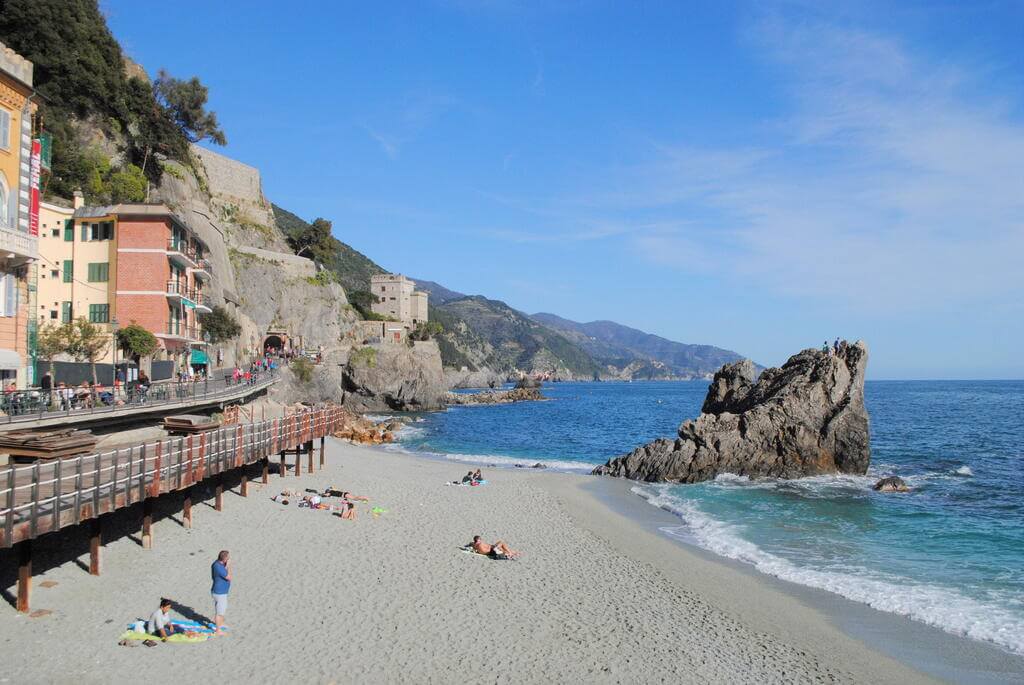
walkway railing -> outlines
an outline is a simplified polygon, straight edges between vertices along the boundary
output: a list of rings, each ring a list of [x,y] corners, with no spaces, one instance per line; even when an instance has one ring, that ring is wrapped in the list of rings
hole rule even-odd
[[[143,408],[157,409],[175,404],[202,405],[224,398],[233,398],[246,388],[252,393],[268,387],[277,380],[273,372],[264,372],[249,382],[227,378],[199,381],[167,381],[154,383],[145,388],[136,384],[123,386],[115,393],[113,387],[105,386],[98,391],[72,387],[62,389],[17,391],[0,396],[0,424],[26,423],[59,416],[78,417],[113,416],[121,412]]]

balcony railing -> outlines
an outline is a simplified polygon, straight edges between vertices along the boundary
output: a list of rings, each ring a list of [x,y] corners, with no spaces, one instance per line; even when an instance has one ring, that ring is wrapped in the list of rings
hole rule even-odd
[[[196,266],[197,254],[195,248],[188,244],[187,241],[172,239],[167,242],[167,250],[168,254],[172,259],[177,255],[183,258],[189,266]]]
[[[184,321],[168,321],[165,331],[167,336],[183,339],[193,342],[202,342],[202,332],[199,326],[194,325],[190,326],[186,325]]]
[[[193,269],[193,274],[198,277],[207,279],[211,277],[212,273],[212,266],[209,260],[199,256],[196,260],[196,265]]]
[[[168,280],[166,291],[169,296],[173,296],[188,300],[200,307],[208,309],[212,309],[212,300],[209,295],[204,294],[199,288],[188,288],[186,284],[180,281],[174,280]]]
[[[13,228],[0,224],[0,252],[7,254],[15,254],[17,263],[38,259],[38,237],[27,234]]]

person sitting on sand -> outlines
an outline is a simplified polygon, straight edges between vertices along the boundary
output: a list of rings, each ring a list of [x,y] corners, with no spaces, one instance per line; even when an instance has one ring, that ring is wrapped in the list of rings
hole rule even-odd
[[[481,537],[478,535],[473,537],[472,549],[479,554],[491,557],[493,559],[500,559],[505,558],[514,559],[518,557],[520,553],[509,548],[503,541],[499,540],[492,544],[485,543]]]
[[[472,484],[474,477],[473,472],[469,471],[462,479],[462,484]]]
[[[478,468],[473,475],[473,480],[478,483],[483,481],[484,480],[480,469]]]
[[[147,624],[147,632],[151,635],[160,637],[165,642],[169,636],[175,633],[175,627],[171,622],[169,614],[172,604],[172,600],[165,598],[161,598],[159,607],[151,616]]]
[[[355,503],[348,501],[344,501],[341,505],[341,511],[340,518],[347,520],[356,520],[356,512]]]

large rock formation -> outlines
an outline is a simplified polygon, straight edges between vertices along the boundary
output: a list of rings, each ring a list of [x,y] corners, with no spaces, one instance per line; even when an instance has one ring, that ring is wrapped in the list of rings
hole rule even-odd
[[[809,349],[791,357],[781,368],[766,369],[755,383],[753,365],[747,360],[723,366],[715,375],[698,419],[684,421],[675,440],[659,439],[594,470],[594,474],[619,476],[640,480],[690,483],[709,480],[724,472],[754,477],[794,478],[827,473],[866,473],[870,458],[868,415],[863,404],[864,379],[868,356],[865,343],[841,343],[836,355]]]
[[[540,401],[545,399],[539,388],[517,388],[505,391],[496,391],[492,390],[467,394],[463,394],[450,392],[446,394],[445,400],[448,405],[459,405],[466,406],[483,405],[506,404],[527,401]]]
[[[358,348],[352,351],[342,371],[343,405],[354,411],[419,411],[443,408],[446,389],[439,349],[434,341],[415,343],[412,347],[400,344],[382,344]]]

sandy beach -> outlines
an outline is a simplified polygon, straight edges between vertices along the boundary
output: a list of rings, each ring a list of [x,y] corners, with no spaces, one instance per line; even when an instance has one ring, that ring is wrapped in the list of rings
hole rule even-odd
[[[328,468],[303,477],[272,478],[270,484],[241,499],[233,487],[222,512],[213,511],[212,499],[194,508],[195,528],[180,527],[180,499],[164,503],[164,515],[155,526],[155,549],[146,552],[137,544],[137,517],[123,517],[124,529],[104,549],[102,576],[90,577],[71,556],[87,552],[84,535],[69,532],[41,541],[31,607],[53,613],[32,619],[6,606],[0,613],[0,651],[5,665],[0,682],[266,682],[286,680],[345,683],[368,678],[385,682],[927,682],[928,678],[841,632],[816,610],[749,575],[676,546],[610,510],[585,487],[588,479],[551,472],[488,470],[489,485],[473,488],[444,486],[466,467],[328,440]],[[210,619],[209,566],[222,547],[231,550],[235,575],[228,618],[231,635],[198,644],[158,644],[155,648],[117,646],[126,623],[150,615],[162,595]],[[354,521],[269,500],[282,489],[322,489],[330,485],[372,498]],[[517,562],[494,561],[458,551],[474,534],[503,539],[524,554]],[[388,510],[378,518],[370,516],[369,505]]]

